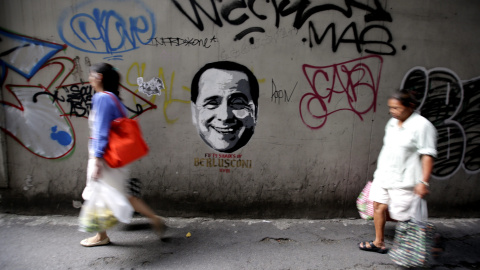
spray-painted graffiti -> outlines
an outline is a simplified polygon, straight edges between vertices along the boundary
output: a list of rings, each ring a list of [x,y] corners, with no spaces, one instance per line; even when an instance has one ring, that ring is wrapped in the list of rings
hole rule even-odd
[[[312,129],[318,129],[322,127],[326,124],[328,116],[339,111],[351,111],[363,121],[362,115],[372,110],[376,111],[376,102],[382,68],[383,60],[381,56],[371,55],[343,63],[326,66],[321,66],[303,65],[303,71],[313,92],[304,94],[300,101],[299,107],[300,115],[304,124]]]
[[[43,92],[35,93],[34,100],[40,95],[49,95],[53,99],[55,99],[61,102],[67,102],[70,106],[70,113],[65,114],[69,116],[84,117],[88,117],[91,109],[91,102],[94,92],[90,84],[86,83],[82,84],[77,83],[77,84],[64,85],[58,86],[66,92],[66,97],[58,94],[59,90],[56,90],[54,94]],[[126,108],[129,113],[128,117],[133,119],[144,113],[144,112],[152,109],[156,109],[156,105],[145,99],[124,86],[120,84],[121,96],[130,95],[134,100],[139,99],[145,103],[143,104],[135,103],[132,107],[125,105]]]
[[[58,22],[58,32],[62,40],[71,47],[86,52],[104,54],[117,54],[137,49],[142,45],[148,44],[155,35],[155,17],[151,9],[139,0],[126,1],[110,0],[104,0],[100,1],[85,1],[78,4],[73,7],[69,7],[63,11]],[[118,60],[122,59],[122,55],[115,55],[104,58],[110,60]],[[94,7],[101,5],[102,9]]]
[[[236,44],[231,45],[226,48],[222,47],[220,54],[220,59],[225,60],[234,59],[258,49],[271,47],[277,44],[282,44],[283,40],[288,40],[297,35],[299,30],[291,28],[280,27],[272,33],[266,33],[260,37],[251,37],[255,42],[242,41]]]
[[[58,100],[50,98],[53,94],[48,91],[57,80],[61,85],[70,74],[65,67],[74,66],[72,61],[66,58],[51,59],[51,57],[67,46],[20,35],[0,28],[0,43],[4,49],[0,53],[0,62],[2,69],[0,84],[3,90],[3,85],[8,75],[8,69],[15,71],[31,84],[9,84],[5,86],[6,91],[0,103],[4,105],[5,122],[0,128],[12,137],[28,150],[36,155],[46,158],[58,158],[66,156],[74,149],[75,141],[75,132],[69,119],[64,116],[64,111]],[[42,70],[47,67],[59,71],[53,76],[43,76]],[[35,92],[51,93],[46,96],[34,97]]]
[[[295,90],[298,83],[299,82],[296,83],[290,93],[285,89],[278,89],[275,83],[272,78],[272,90],[271,101],[276,103],[278,102],[279,104],[282,100],[285,102],[290,102],[292,96]]]
[[[54,55],[60,51],[66,48],[66,46],[21,35],[14,33],[0,27],[0,44],[3,49],[0,52],[0,62],[7,66],[9,68],[20,74],[27,79],[31,78],[40,68],[44,64]],[[3,82],[4,76],[2,76],[0,82]],[[3,70],[5,73],[6,69]]]
[[[5,50],[0,52],[0,86],[6,90],[0,103],[5,106],[1,112],[5,114],[5,120],[0,129],[8,134],[29,151],[38,156],[49,159],[57,159],[66,156],[72,152],[76,142],[74,129],[68,116],[87,117],[91,108],[91,100],[93,93],[91,86],[84,83],[64,84],[74,71],[79,75],[80,69],[75,66],[79,59],[73,60],[67,57],[59,57],[51,58],[52,55],[67,47],[66,46],[18,35],[0,28],[0,43]],[[133,109],[126,107],[131,113],[129,117],[134,118],[146,111],[156,108],[155,105],[122,86],[125,93],[130,93],[133,98],[143,100],[143,105],[135,103]],[[8,75],[8,70],[12,70],[23,77],[24,83],[8,84],[3,87],[5,81]],[[71,107],[68,113],[61,106],[66,104]]]
[[[57,159],[66,155],[73,149],[75,142],[75,132],[68,116],[88,117],[91,107],[91,100],[94,93],[90,84],[71,84],[67,85],[63,83],[70,73],[67,71],[66,64],[71,64],[70,72],[74,69],[74,61],[68,58],[60,57],[52,59],[40,68],[38,77],[48,78],[48,76],[41,76],[41,71],[47,69],[58,68],[58,76],[54,76],[53,80],[46,87],[41,84],[37,86],[8,84],[5,87],[17,103],[1,100],[0,103],[5,105],[6,125],[1,127],[3,131],[10,135],[31,152],[43,158]],[[154,104],[121,85],[123,98],[127,99],[126,94],[143,101],[144,105],[136,103],[133,108],[126,106],[130,118],[135,118],[146,111],[157,108]],[[71,107],[69,112],[63,109],[64,102]],[[59,78],[60,82],[58,86],[52,85]],[[63,73],[65,77],[58,77]],[[37,74],[32,78],[37,78]]]
[[[53,58],[40,67],[38,71],[31,79],[36,79],[45,80],[52,79],[47,83],[43,82],[37,85],[17,84],[7,84],[5,88],[8,94],[4,95],[5,100],[0,100],[0,104],[4,104],[5,121],[5,125],[0,128],[12,137],[24,147],[35,155],[45,158],[52,159],[60,158],[66,156],[74,149],[75,141],[75,133],[72,125],[68,117],[65,117],[65,112],[59,102],[56,98],[57,94],[51,93],[49,89],[57,79],[62,84],[70,73],[65,72],[66,66],[74,66],[73,61],[67,58]],[[43,71],[47,68],[51,70],[59,70],[54,77],[43,76]],[[34,95],[39,92],[49,93],[46,95]]]
[[[401,87],[412,91],[421,103],[418,109],[420,113],[435,125],[438,133],[437,149],[438,153],[433,172],[434,177],[441,179],[449,178],[462,167],[468,173],[480,173],[480,77],[467,81],[463,81],[451,70],[444,68],[436,68],[428,70],[422,67],[414,67],[405,74]]]
[[[274,9],[274,15],[275,27],[279,28],[281,19],[294,14],[293,28],[300,29],[313,16],[323,12],[334,11],[338,12],[347,18],[351,18],[355,9],[361,10],[366,13],[363,20],[367,23],[377,21],[392,22],[392,17],[383,7],[379,0],[375,0],[371,5],[356,1],[345,1],[343,6],[328,3],[320,4],[314,4],[308,0],[291,1],[287,0],[275,0],[263,2],[254,0],[246,1],[238,1],[224,2],[211,0],[209,4],[202,5],[195,0],[189,0],[190,8],[185,7],[189,4],[182,5],[178,0],[171,0],[180,12],[202,32],[205,28],[201,15],[202,13],[217,26],[222,27],[225,22],[233,26],[238,26],[248,22],[248,24],[253,24],[252,20],[266,21],[269,17],[261,10],[266,8],[266,4],[269,5]],[[394,55],[396,51],[392,43],[392,36],[388,28],[383,25],[367,25],[358,35],[357,25],[353,22],[345,28],[341,35],[336,40],[335,24],[331,23],[326,28],[320,38],[312,21],[309,21],[309,45],[321,44],[330,29],[332,32],[332,49],[335,53],[341,43],[355,43],[358,53],[362,51],[362,46],[366,46],[365,52],[377,54]],[[260,26],[252,26],[239,32],[233,39],[237,41],[252,33],[266,33],[265,29]],[[366,37],[371,36],[372,32],[379,33],[379,36],[386,36],[385,40],[371,40]],[[353,40],[345,37],[351,31],[353,35]],[[255,41],[254,36],[249,39],[252,45]],[[371,44],[375,45],[376,48],[367,46]],[[303,38],[302,41],[306,42],[308,38]]]
[[[161,91],[164,92],[164,96],[163,111],[165,119],[167,123],[172,124],[176,122],[178,118],[173,119],[169,117],[167,112],[169,107],[175,103],[185,104],[189,104],[191,101],[178,98],[174,98],[173,95],[174,84],[175,72],[172,72],[169,86],[166,82],[164,73],[163,68],[159,68],[158,76],[165,85]],[[138,81],[138,77],[143,77],[146,67],[145,63],[140,64],[138,63],[133,63],[128,70],[126,78],[128,85],[139,87]],[[191,92],[189,88],[185,86],[181,89],[187,92]],[[150,102],[154,102],[156,98],[155,94],[150,100]]]
[[[93,88],[88,84],[73,84],[75,85],[63,86],[62,88],[67,94],[67,98],[62,98],[61,102],[65,101],[70,104],[70,111],[69,115],[72,116],[74,115],[78,117],[84,117],[88,116],[91,109],[91,102],[93,94]],[[57,89],[56,93],[59,91]]]
[[[331,31],[331,43],[332,51],[336,52],[341,44],[349,44],[354,43],[358,53],[361,53],[364,47],[364,52],[369,53],[383,55],[396,55],[396,50],[392,43],[393,38],[389,30],[385,26],[379,25],[371,25],[366,27],[358,34],[357,26],[354,21],[343,30],[338,39],[336,39],[336,28],[334,23],[331,23],[324,31],[320,38],[313,23],[314,22],[309,22],[309,46],[312,48],[314,44],[320,45],[326,37],[330,29]],[[369,40],[365,38],[372,35],[371,32],[379,32],[379,36],[384,36],[386,40]],[[346,36],[350,36],[350,30],[352,38],[346,38]],[[304,38],[303,41],[306,42],[308,38]],[[369,47],[372,43],[374,46]],[[379,50],[379,45],[382,45]]]
[[[59,95],[59,91],[55,89],[54,93],[46,91],[42,91],[38,92],[33,95],[33,102],[37,102],[39,96],[47,95],[53,101],[66,102],[70,104],[70,112],[68,115],[72,116],[83,117],[87,117],[89,112],[91,108],[91,98],[93,94],[93,88],[88,84],[82,84],[80,85],[76,85],[62,86],[63,90],[67,93],[67,98]]]
[[[159,46],[169,46],[174,47],[172,46],[179,47],[179,46],[186,47],[190,47],[188,46],[197,47],[209,48],[211,47],[213,43],[218,43],[218,39],[214,36],[211,38],[198,39],[196,38],[182,38],[176,37],[178,38],[170,37],[157,37],[153,38],[149,41],[147,45],[152,46],[158,47]]]

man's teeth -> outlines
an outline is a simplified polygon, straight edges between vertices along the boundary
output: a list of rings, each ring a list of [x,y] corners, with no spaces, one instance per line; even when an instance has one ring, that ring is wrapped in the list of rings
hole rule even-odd
[[[233,128],[223,128],[215,127],[214,129],[218,131],[218,132],[227,133],[233,132]]]

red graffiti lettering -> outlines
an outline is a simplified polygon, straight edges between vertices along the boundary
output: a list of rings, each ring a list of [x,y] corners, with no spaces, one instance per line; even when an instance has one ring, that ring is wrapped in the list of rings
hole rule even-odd
[[[303,65],[303,71],[313,91],[302,96],[299,105],[300,115],[304,124],[312,129],[318,129],[325,125],[329,115],[339,111],[350,111],[354,113],[362,120],[364,114],[372,110],[376,111],[376,102],[383,60],[382,56],[372,55],[341,63],[328,66],[321,66]]]

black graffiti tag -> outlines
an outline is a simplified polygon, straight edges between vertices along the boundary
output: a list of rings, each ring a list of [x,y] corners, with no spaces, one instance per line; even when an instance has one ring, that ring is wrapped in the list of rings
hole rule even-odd
[[[351,18],[353,14],[353,7],[367,12],[364,18],[365,22],[380,21],[386,21],[391,22],[393,17],[383,8],[379,0],[374,0],[374,7],[356,1],[350,0],[345,0],[345,7],[338,6],[334,4],[324,4],[316,5],[312,4],[310,0],[300,0],[293,3],[289,0],[272,0],[267,2],[271,3],[275,11],[275,25],[278,29],[281,17],[286,17],[294,13],[295,15],[293,26],[299,30],[310,17],[318,13],[328,11],[336,11],[342,14],[347,18]],[[223,4],[218,13],[218,8],[214,0],[210,0],[211,7],[209,7],[210,11],[205,8],[196,0],[189,0],[194,16],[189,15],[186,8],[181,5],[178,0],[171,0],[182,14],[186,16],[199,30],[204,31],[204,25],[199,13],[199,10],[209,19],[219,27],[223,26],[222,18],[231,25],[241,25],[251,18],[247,13],[241,11],[249,11],[255,17],[260,20],[266,20],[267,16],[262,14],[255,9],[256,0],[238,1],[233,1],[229,3],[224,3],[217,1]],[[233,19],[231,15],[233,13],[238,14],[239,11],[241,14]],[[258,27],[252,27],[254,30]],[[256,30],[261,32],[261,29]]]
[[[277,103],[277,102],[280,103],[283,99],[285,103],[286,102],[290,102],[292,96],[298,83],[299,82],[297,82],[291,91],[291,92],[289,95],[286,89],[277,89],[277,87],[275,83],[272,78],[272,90],[271,101]]]
[[[381,21],[392,22],[392,17],[383,7],[379,0],[373,0],[372,6],[352,0],[346,0],[343,6],[325,3],[323,4],[314,4],[308,0],[291,1],[289,0],[272,0],[266,2],[272,6],[275,12],[275,27],[279,28],[281,18],[289,16],[294,16],[293,27],[299,29],[313,16],[322,12],[333,11],[338,12],[347,18],[351,18],[354,12],[354,8],[366,12],[364,19],[365,22]],[[264,8],[264,3],[259,4],[256,0],[244,0],[234,1],[226,3],[221,1],[210,0],[210,5],[203,6],[196,0],[190,0],[190,9],[184,6],[177,0],[171,0],[181,13],[201,31],[205,29],[201,14],[216,25],[222,28],[225,22],[233,26],[238,26],[243,24],[252,19],[255,20],[264,21],[269,18],[261,12],[260,7]],[[360,52],[359,45],[377,44],[386,45],[389,50],[387,52],[377,51],[370,49],[364,49],[368,53],[376,53],[388,55],[395,55],[395,49],[391,43],[392,35],[386,27],[381,25],[371,25],[366,27],[362,31],[359,36],[356,32],[356,25],[351,23],[343,32],[338,41],[332,36],[332,48],[335,53],[340,43],[355,43],[358,51]],[[260,26],[253,26],[241,31],[235,35],[234,40],[237,41],[251,33],[265,33],[265,29]],[[311,21],[309,24],[309,32],[314,34],[314,41],[319,45],[328,31],[331,29],[334,36],[335,24],[330,24],[325,30],[322,38],[318,38],[315,28]],[[378,31],[387,35],[387,40],[367,40],[365,36],[372,31]],[[355,35],[354,40],[349,40],[343,39],[344,35],[351,28]],[[251,45],[256,41],[253,37],[249,39]],[[314,46],[310,35],[310,47]]]
[[[193,46],[198,47],[209,48],[213,45],[210,44],[216,43],[218,42],[217,38],[214,36],[211,38],[198,39],[196,38],[187,38],[161,37],[157,37],[150,39],[147,45],[152,46],[158,47],[159,46],[166,46],[175,47],[184,46],[182,47]]]
[[[38,92],[33,95],[33,101],[35,104],[38,100],[38,96],[42,95],[46,95],[50,97],[53,103],[57,101],[61,101],[61,102],[65,101],[64,97],[59,97],[58,94],[58,90],[55,90],[54,93],[51,93],[46,91]]]
[[[33,102],[37,102],[39,96],[45,95],[49,96],[53,103],[57,101],[62,102],[67,102],[70,106],[70,112],[67,114],[71,116],[82,117],[88,117],[92,108],[92,98],[94,94],[93,87],[89,84],[72,84],[74,85],[62,86],[62,89],[66,92],[66,97],[59,95],[59,91],[55,90],[53,94],[47,91],[38,92],[33,95]],[[139,115],[143,113],[144,110],[141,104],[135,104],[135,108],[133,110],[127,106],[124,107],[130,112],[135,115]]]
[[[437,147],[438,155],[434,166],[433,175],[440,179],[448,178],[462,168],[469,173],[480,173],[480,117],[480,77],[463,83],[453,71],[443,68],[427,70],[421,67],[416,67],[407,72],[402,83],[402,88],[409,89],[415,93],[417,99],[423,101],[418,109],[424,117],[433,123],[438,132]]]
[[[80,117],[88,116],[89,112],[91,109],[92,89],[91,85],[82,85],[80,86],[76,85],[72,85],[68,88],[64,86],[64,90],[68,93],[66,102],[70,103],[70,111],[69,115],[74,115]]]
[[[336,39],[336,33],[335,24],[331,23],[326,29],[320,38],[313,23],[309,22],[309,45],[311,49],[315,42],[317,45],[321,44],[329,31],[331,31],[331,43],[332,51],[336,52],[340,44],[347,44],[351,43],[355,44],[356,49],[358,53],[362,53],[362,47],[366,47],[364,51],[367,53],[382,55],[395,55],[396,50],[392,43],[392,36],[390,32],[386,27],[378,25],[371,25],[364,28],[359,35],[356,24],[353,22],[344,29],[338,39]],[[381,32],[386,38],[385,40],[370,40],[366,39],[367,34],[373,31]],[[367,46],[372,44],[385,46],[375,50],[374,51],[373,46],[370,50]],[[346,37],[351,31],[351,38]],[[387,49],[387,51],[382,51],[383,47]],[[302,41],[307,42],[306,37]]]

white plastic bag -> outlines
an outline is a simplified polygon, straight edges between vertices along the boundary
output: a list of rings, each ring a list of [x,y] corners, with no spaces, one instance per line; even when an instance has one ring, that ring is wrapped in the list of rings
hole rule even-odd
[[[426,200],[417,195],[415,195],[415,197],[413,201],[409,211],[410,217],[414,222],[422,223],[426,223],[428,219],[428,213],[427,204]]]
[[[79,222],[79,231],[92,232],[105,231],[118,223],[118,221],[129,224],[133,214],[133,208],[126,197],[114,188],[102,181],[96,181],[92,183],[92,193],[90,197],[91,199],[85,202],[80,213]]]

